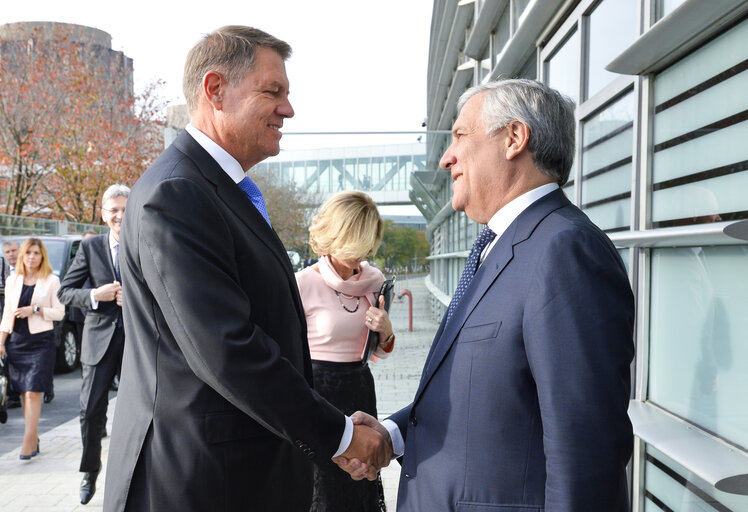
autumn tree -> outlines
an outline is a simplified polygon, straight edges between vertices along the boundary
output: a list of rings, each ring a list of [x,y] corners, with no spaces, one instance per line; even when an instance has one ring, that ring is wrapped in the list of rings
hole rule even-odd
[[[321,201],[321,196],[303,191],[292,182],[282,183],[278,176],[267,172],[250,172],[250,176],[261,191],[265,200],[271,224],[287,250],[296,250],[302,254],[308,242],[308,228],[315,212]]]
[[[132,92],[131,76],[121,70],[128,60],[122,54],[100,46],[84,44],[73,39],[70,26],[57,24],[51,37],[39,27],[32,29],[27,39],[0,41],[0,169],[5,176],[5,214],[39,214],[79,222],[99,222],[100,197],[108,185],[116,182],[131,185],[162,150],[163,103],[158,96],[159,82],[152,84],[136,97]]]
[[[388,269],[393,269],[397,267],[405,267],[413,270],[415,266],[425,265],[430,248],[425,238],[425,232],[416,230],[409,226],[397,226],[390,220],[385,220],[385,224],[382,242],[376,256],[383,268]]]

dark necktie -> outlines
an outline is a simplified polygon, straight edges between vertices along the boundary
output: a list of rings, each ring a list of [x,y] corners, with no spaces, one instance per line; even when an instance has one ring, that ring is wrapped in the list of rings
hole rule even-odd
[[[114,258],[114,265],[115,273],[117,281],[121,283],[121,277],[119,261],[118,255],[119,251],[119,245],[118,243],[113,246]]]
[[[271,225],[263,196],[260,190],[250,177],[245,176],[238,184],[241,189],[247,196],[269,225]]]
[[[117,280],[121,285],[121,277],[119,259],[119,242],[113,246],[114,258],[114,265],[115,275]],[[122,312],[120,307],[117,314],[116,327],[123,327]]]
[[[475,240],[472,248],[467,260],[462,274],[447,311],[447,322],[449,320],[470,284],[477,269],[481,253],[490,242],[494,239],[496,235],[489,227],[485,227],[484,229]]]

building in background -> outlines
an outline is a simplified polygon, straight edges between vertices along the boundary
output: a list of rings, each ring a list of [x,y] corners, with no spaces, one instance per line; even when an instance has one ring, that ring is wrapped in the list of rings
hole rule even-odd
[[[92,68],[92,73],[100,72],[109,76],[112,83],[117,85],[123,98],[127,98],[133,94],[133,61],[122,52],[111,49],[111,35],[106,32],[96,28],[73,24],[54,22],[17,22],[0,25],[0,53],[6,63],[13,63],[12,54],[16,52],[29,52],[35,44],[38,51],[44,51],[44,44],[65,38],[71,44],[78,45],[85,50],[86,59]],[[56,78],[50,77],[51,81]]]
[[[564,193],[613,239],[628,269],[637,300],[636,360],[632,372],[634,387],[630,413],[637,437],[631,470],[632,510],[748,510],[748,341],[748,252],[746,220],[748,213],[748,1],[733,0],[436,0],[433,7],[427,88],[428,130],[449,130],[456,117],[457,98],[470,86],[503,77],[538,78],[576,101],[577,133],[576,160]],[[442,315],[458,282],[467,254],[480,227],[451,207],[451,178],[437,164],[451,137],[433,133],[428,136],[425,169],[411,176],[411,197],[428,221],[427,238],[431,245],[429,286],[434,316]]]

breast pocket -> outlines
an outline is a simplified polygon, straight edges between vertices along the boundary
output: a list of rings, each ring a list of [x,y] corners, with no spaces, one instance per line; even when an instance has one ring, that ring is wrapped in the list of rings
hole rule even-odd
[[[457,340],[458,343],[470,343],[488,340],[495,339],[498,335],[502,322],[500,321],[485,324],[463,327]]]

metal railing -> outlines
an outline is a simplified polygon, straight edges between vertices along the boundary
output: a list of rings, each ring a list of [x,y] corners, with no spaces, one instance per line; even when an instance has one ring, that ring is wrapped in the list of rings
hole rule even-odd
[[[103,234],[108,228],[104,225],[73,222],[26,216],[18,216],[14,215],[0,214],[0,236],[17,235],[51,235],[80,234],[88,230]]]

